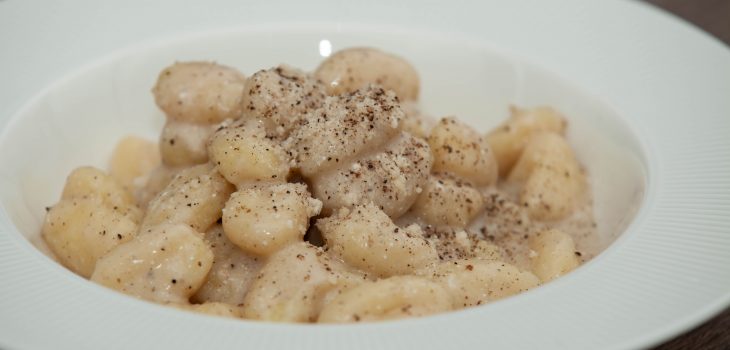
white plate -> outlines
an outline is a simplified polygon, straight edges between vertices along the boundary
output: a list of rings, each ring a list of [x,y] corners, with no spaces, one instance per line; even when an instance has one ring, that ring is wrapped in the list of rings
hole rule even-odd
[[[0,141],[0,320],[0,348],[198,348],[212,345],[222,348],[405,348],[631,348],[651,345],[698,323],[726,306],[730,297],[730,180],[730,98],[730,50],[682,23],[637,4],[621,2],[499,2],[466,5],[339,3],[200,4],[179,9],[171,3],[126,3],[113,8],[94,3],[48,3],[41,12],[26,2],[0,1],[0,43],[7,54],[0,55],[0,119],[5,126]],[[604,228],[626,216],[637,185],[647,184],[639,214],[619,240],[594,261],[558,281],[519,296],[478,308],[423,319],[354,326],[317,326],[279,325],[211,318],[152,305],[94,286],[51,262],[24,238],[36,234],[43,205],[51,204],[59,192],[63,176],[74,166],[89,163],[101,165],[117,136],[137,130],[151,134],[161,123],[147,92],[158,69],[173,59],[214,58],[249,72],[283,60],[310,69],[319,58],[318,43],[325,38],[336,48],[361,42],[393,49],[414,61],[424,77],[424,103],[437,113],[454,112],[485,129],[503,116],[505,102],[554,104],[571,115],[571,139],[591,172],[602,176],[603,189],[595,187],[597,202],[608,203],[600,212],[606,238],[622,227]],[[127,46],[151,36],[164,38],[115,53],[42,91],[54,78],[118,47]],[[556,73],[563,81],[520,58]],[[304,19],[325,24],[292,24]],[[7,124],[12,113],[19,117]]]

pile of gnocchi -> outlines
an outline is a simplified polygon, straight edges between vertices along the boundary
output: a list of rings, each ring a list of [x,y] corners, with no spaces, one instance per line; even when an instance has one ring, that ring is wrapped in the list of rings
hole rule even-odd
[[[162,70],[152,91],[156,103],[167,119],[157,143],[131,136],[119,141],[106,171],[91,167],[76,168],[68,177],[59,202],[48,208],[41,234],[58,261],[72,271],[99,284],[135,297],[187,310],[226,317],[283,322],[363,322],[421,316],[480,305],[526,291],[568,273],[590,257],[575,246],[580,233],[564,224],[580,216],[592,220],[591,198],[585,172],[565,138],[567,120],[550,106],[527,109],[512,107],[508,121],[484,134],[452,116],[435,120],[418,107],[419,77],[413,66],[400,57],[372,48],[350,48],[332,54],[311,73],[284,65],[262,70],[247,77],[233,68],[210,62],[178,62]]]

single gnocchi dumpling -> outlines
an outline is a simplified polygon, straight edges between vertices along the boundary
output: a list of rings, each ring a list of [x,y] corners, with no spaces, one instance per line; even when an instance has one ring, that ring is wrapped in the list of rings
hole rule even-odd
[[[419,75],[412,65],[402,58],[376,49],[364,48],[350,48],[336,52],[321,63],[314,73],[315,77],[325,83],[330,94],[335,95],[353,92],[369,84],[377,84],[382,86],[386,89],[394,91],[398,98],[405,101],[410,100],[417,100],[420,88]]]
[[[213,262],[213,253],[198,232],[183,224],[170,224],[157,226],[126,243],[118,246],[99,259],[91,277],[92,281],[135,297],[158,302],[187,303],[189,299],[203,284]]]
[[[353,266],[373,275],[382,277],[409,274],[438,260],[438,255],[434,247],[423,237],[423,233],[418,225],[413,225],[403,228],[396,226],[386,214],[375,205],[371,203],[356,206],[351,209],[343,208],[337,214],[327,218],[319,219],[316,224],[330,250],[340,259]]]
[[[180,171],[168,185],[149,204],[141,226],[142,232],[161,224],[171,224],[180,223],[188,225],[199,232],[204,232],[221,217],[221,212],[228,198],[235,188],[225,180],[214,166],[210,164],[203,164]]]
[[[372,282],[366,282],[356,287],[345,291],[326,304],[319,316],[318,323],[340,323],[377,321],[424,316],[451,310],[451,299],[447,290],[440,285],[424,278],[412,276],[397,276]]]
[[[137,233],[138,226],[132,219],[119,210],[115,210],[106,205],[98,197],[73,197],[75,198],[64,199],[49,209],[46,215],[42,229],[42,236],[50,249],[63,265],[80,275],[87,278],[91,276],[98,259],[118,245],[132,239]]]
[[[507,176],[519,157],[533,134],[546,131],[554,132],[560,134],[564,134],[567,124],[565,117],[553,108],[545,106],[538,107],[531,109],[523,109],[512,106],[510,109],[511,116],[507,121],[487,134],[486,139],[491,147],[497,161],[500,176]]]
[[[465,228],[484,208],[484,201],[481,193],[467,182],[461,181],[444,174],[437,174],[430,176],[410,211],[425,223],[436,226],[446,226],[458,228]]]
[[[325,89],[322,83],[300,70],[286,65],[281,65],[272,69],[258,71],[246,80],[242,100],[242,110],[243,118],[262,121],[268,135],[281,139],[287,137],[292,130],[299,126],[305,114],[309,111],[320,107],[325,97]]]
[[[521,187],[520,201],[532,219],[539,220],[558,220],[566,217],[576,210],[585,200],[586,189],[587,185],[583,171],[567,141],[557,133],[545,132],[533,136],[523,152],[519,160],[508,177],[508,181]]]
[[[494,155],[485,139],[469,126],[453,117],[447,117],[440,120],[431,130],[428,140],[434,159],[433,172],[450,173],[469,182],[478,187],[488,186],[496,183],[498,175],[498,167]]]
[[[289,171],[289,156],[279,143],[266,136],[266,132],[262,123],[256,120],[245,120],[217,131],[210,140],[209,151],[211,161],[216,164],[221,174],[230,182],[238,186],[245,183],[254,182],[267,182],[278,183],[285,182]]]
[[[244,300],[244,317],[251,319],[286,322],[315,322],[329,293],[333,292],[337,293],[339,289],[351,287],[362,282],[362,277],[344,270],[337,261],[330,259],[324,251],[305,242],[298,242],[285,247],[269,257],[266,264],[261,270],[252,285]]]
[[[202,124],[213,124],[221,122],[226,119],[237,119],[241,113],[241,101],[243,96],[245,77],[235,69],[211,62],[178,62],[166,68],[160,73],[156,85],[152,90],[157,104],[170,120]]]
[[[205,234],[205,240],[213,252],[214,260],[210,271],[205,282],[193,297],[194,301],[201,303],[223,303],[236,306],[242,304],[245,295],[264,262],[261,258],[245,253],[230,241],[225,234],[221,225],[213,225]]]
[[[580,262],[573,239],[568,234],[556,229],[550,229],[539,233],[529,239],[531,270],[538,276],[542,282],[546,283],[571,271],[580,265]]]
[[[540,280],[530,272],[522,271],[511,265],[497,260],[489,261],[474,259],[458,260],[444,262],[420,273],[432,278],[446,289],[450,295],[452,307],[456,309],[471,306],[479,305],[513,295],[530,289],[539,285]]]
[[[66,181],[61,198],[66,199],[89,197],[97,198],[107,207],[126,215],[135,222],[139,222],[141,216],[141,212],[134,204],[133,196],[119,183],[110,176],[98,169],[91,167],[80,167],[71,172]]]
[[[293,242],[301,241],[306,232],[309,225],[309,219],[320,212],[322,205],[320,201],[311,197],[304,184],[287,183],[278,185],[253,186],[241,188],[230,197],[223,210],[223,228],[228,239],[245,252],[256,255],[265,256],[270,254]]]

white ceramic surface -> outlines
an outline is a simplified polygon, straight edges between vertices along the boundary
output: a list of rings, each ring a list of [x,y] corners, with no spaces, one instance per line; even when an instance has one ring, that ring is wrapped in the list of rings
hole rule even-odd
[[[33,5],[0,2],[0,44],[14,54],[0,56],[0,73],[7,78],[0,86],[0,119],[4,125],[0,143],[0,271],[0,345],[15,348],[59,348],[202,347],[209,342],[221,347],[389,348],[416,347],[628,348],[652,344],[696,323],[725,307],[730,297],[730,221],[724,217],[730,210],[730,142],[725,137],[730,131],[730,52],[724,47],[676,21],[631,3],[550,2],[483,3],[467,11],[453,3],[450,7],[419,3],[419,7],[353,4],[267,5],[234,4],[179,8],[161,2],[147,7],[133,2],[113,9],[79,2],[49,12],[67,19],[49,41],[47,13],[20,23],[14,16],[32,13]],[[320,58],[319,46],[326,39],[336,49],[351,45],[373,45],[397,52],[412,60],[423,76],[423,105],[435,114],[453,113],[486,130],[506,115],[506,104],[552,104],[571,117],[571,140],[594,177],[599,224],[607,242],[625,227],[635,199],[645,193],[639,215],[610,250],[581,269],[545,287],[491,305],[423,319],[354,326],[313,326],[279,325],[212,318],[172,310],[135,300],[88,283],[52,262],[27,242],[37,234],[44,206],[53,203],[69,170],[84,163],[102,166],[116,139],[127,132],[154,136],[163,121],[148,92],[160,68],[176,59],[214,59],[250,73],[280,61],[311,69]],[[114,48],[132,43],[151,32],[164,37],[111,55],[37,93],[51,78]],[[103,30],[81,31],[90,22]],[[321,24],[293,23],[303,17]],[[8,117],[25,102],[12,121]],[[184,28],[193,33],[174,34]]]

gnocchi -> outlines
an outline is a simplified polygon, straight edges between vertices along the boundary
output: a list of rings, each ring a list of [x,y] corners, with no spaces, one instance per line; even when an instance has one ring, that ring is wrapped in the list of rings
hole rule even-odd
[[[318,214],[321,208],[321,202],[309,196],[305,185],[287,183],[273,186],[253,186],[239,190],[230,197],[223,210],[223,227],[228,239],[242,250],[251,254],[265,256],[279,250],[288,244],[301,240],[306,232],[310,218]]]
[[[133,238],[137,233],[141,212],[133,203],[133,199],[126,189],[110,176],[98,169],[90,167],[83,167],[75,170],[68,177],[60,200],[56,205],[49,207],[41,231],[43,237],[48,246],[64,266],[84,277],[89,277],[93,271],[97,260],[116,246]]]
[[[89,197],[93,197],[101,201],[104,206],[111,208],[126,215],[136,222],[140,219],[141,213],[134,203],[132,195],[119,183],[110,176],[98,169],[91,167],[81,167],[74,170],[68,177],[61,196],[62,200],[67,199]]]
[[[448,117],[440,120],[431,130],[428,141],[434,156],[433,172],[449,172],[479,187],[488,186],[496,182],[498,173],[496,160],[490,147],[482,137],[472,128],[453,117]]]
[[[526,146],[519,160],[510,173],[508,181],[514,184],[521,185],[520,201],[527,209],[530,216],[535,219],[542,220],[559,220],[569,215],[579,206],[584,198],[586,184],[583,172],[570,146],[562,136],[554,133],[542,133],[534,136]]]
[[[512,106],[510,108],[511,117],[504,123],[487,134],[486,139],[493,151],[497,162],[500,176],[506,176],[510,171],[522,153],[531,136],[538,132],[547,131],[564,134],[567,124],[567,120],[561,114],[551,107],[545,106],[538,107],[531,109],[524,109]]]
[[[280,250],[269,258],[250,288],[244,300],[244,316],[248,318],[272,321],[307,322],[315,321],[323,305],[328,293],[341,287],[361,282],[356,276],[349,276],[347,271],[340,271],[327,256],[324,251],[305,242],[298,242]]]
[[[162,160],[166,166],[173,167],[182,167],[193,165],[206,163],[208,159],[207,144],[207,140],[217,127],[215,124],[199,124],[175,121],[168,121],[164,126],[161,133],[159,143],[159,150]]]
[[[188,303],[189,299],[203,284],[213,262],[213,253],[198,232],[183,224],[160,225],[124,244],[119,245],[99,260],[91,276],[91,280],[108,287],[139,298],[160,302]]]
[[[128,136],[119,141],[112,154],[109,167],[109,175],[120,184],[133,194],[139,191],[143,184],[144,178],[162,163],[159,149],[156,143],[138,137]]]
[[[402,120],[402,130],[409,133],[414,136],[424,139],[426,139],[434,122],[432,117],[424,113],[415,101],[402,101],[401,106],[404,112],[404,117]]]
[[[243,118],[247,119],[262,120],[268,135],[278,138],[284,138],[301,123],[307,111],[321,106],[326,95],[324,86],[320,81],[311,78],[304,72],[295,68],[283,65],[273,68],[257,72],[246,80],[242,99],[243,113]]]
[[[455,261],[444,262],[426,271],[424,275],[428,276],[448,290],[453,308],[460,308],[478,305],[519,293],[535,287],[539,284],[540,280],[533,274],[527,271],[521,271],[516,267],[497,260],[490,261],[480,260],[453,260]]]
[[[327,306],[323,308],[318,318],[319,322],[330,323],[362,322],[424,316],[450,310],[451,306],[449,293],[440,285],[425,279],[413,276],[396,276],[372,282],[366,282],[345,292],[332,300]]]
[[[63,265],[84,277],[89,277],[93,271],[97,261],[114,247],[131,239],[137,234],[138,225],[127,216],[104,205],[98,200],[82,197],[62,200],[48,211],[42,230],[43,237],[50,248]]]
[[[388,276],[408,274],[437,260],[438,256],[436,251],[423,236],[420,227],[413,225],[401,229],[393,223],[387,215],[374,204],[359,205],[351,209],[342,208],[337,214],[330,217],[318,220],[317,225],[323,236],[328,247],[341,259],[351,265],[377,276]]]
[[[243,298],[264,263],[262,258],[243,252],[227,238],[221,225],[213,225],[205,234],[204,238],[213,253],[213,263],[207,277],[206,281],[194,295],[192,300],[201,303],[223,303],[227,305],[240,306],[243,302]]]
[[[329,214],[334,210],[344,207],[352,207],[360,203],[372,202],[377,204],[388,216],[396,218],[401,216],[411,207],[418,197],[418,189],[422,187],[427,179],[431,165],[431,156],[428,145],[424,142],[406,133],[402,134],[382,151],[359,159],[349,164],[345,164],[330,171],[325,172],[311,178],[312,190],[314,197],[322,198],[324,211]]]
[[[257,71],[247,77],[235,68],[204,61],[178,62],[162,70],[151,92],[166,121],[156,143],[129,136],[118,143],[106,172],[87,166],[71,171],[58,202],[48,207],[41,233],[54,256],[65,268],[106,287],[138,298],[189,311],[216,316],[280,322],[325,323],[355,323],[423,316],[485,304],[529,290],[568,273],[597,253],[582,250],[581,242],[596,235],[587,175],[566,138],[567,119],[553,107],[510,108],[511,118],[488,133],[475,129],[453,116],[433,119],[419,106],[420,81],[414,66],[402,58],[373,48],[350,48],[330,55],[311,73],[284,64]]]
[[[150,201],[156,196],[172,181],[175,176],[181,169],[179,168],[172,168],[162,165],[160,165],[149,172],[144,178],[140,179],[142,183],[140,187],[134,192],[137,205],[142,209],[146,209]]]
[[[479,189],[496,183],[498,174],[497,163],[486,141],[474,129],[452,117],[442,118],[431,130],[428,140],[434,158],[433,163],[433,174],[427,181],[423,190],[411,209],[412,213],[428,224],[438,226],[447,226],[459,228],[466,228],[478,214],[483,210],[484,206],[482,195]]]
[[[233,186],[228,183],[212,165],[204,164],[185,169],[176,175],[173,179],[148,205],[146,214],[142,222],[141,230],[147,230],[158,225],[168,223],[182,223],[190,226],[199,232],[203,232],[219,219],[226,200],[233,190]]]
[[[539,277],[542,282],[548,282],[575,269],[580,263],[573,239],[565,233],[556,229],[552,229],[543,231],[532,237],[528,243],[532,254],[530,254],[532,271]]]
[[[289,161],[288,156],[282,147],[266,137],[263,125],[257,121],[251,120],[218,130],[210,139],[209,152],[212,162],[218,166],[218,170],[228,182],[238,185],[245,182],[281,182],[286,181],[286,177],[289,171]]]
[[[245,81],[244,75],[232,68],[209,62],[178,62],[160,72],[156,85],[152,90],[157,104],[167,117],[167,122],[161,134],[160,145],[162,160],[167,166],[186,166],[204,163],[207,161],[206,142],[217,124],[240,117],[242,112],[242,99]]]
[[[418,99],[420,86],[418,74],[411,64],[401,58],[373,48],[350,48],[335,53],[321,63],[314,73],[315,77],[325,83],[330,94],[335,95],[353,92],[371,83],[376,83],[393,92],[401,99],[405,101]]]
[[[448,226],[461,228],[465,228],[472,220],[484,207],[482,195],[478,190],[467,183],[454,179],[449,176],[434,175],[430,177],[423,188],[421,193],[411,209],[415,215],[428,224],[439,226]]]

